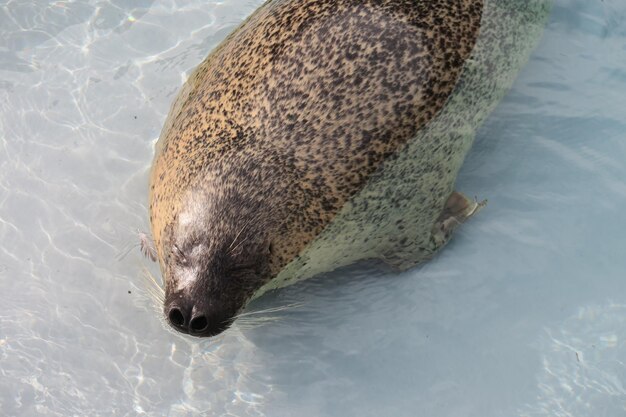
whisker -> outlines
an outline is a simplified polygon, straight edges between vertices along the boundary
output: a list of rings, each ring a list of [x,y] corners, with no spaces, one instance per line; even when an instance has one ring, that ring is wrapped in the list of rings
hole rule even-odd
[[[252,311],[241,313],[235,316],[235,319],[238,319],[258,315],[278,312],[285,311],[290,309],[302,307],[305,303],[291,303],[293,304],[288,304],[276,307],[273,307],[261,310]]]
[[[231,249],[239,237],[243,232],[248,225],[252,222],[252,219],[248,220],[237,234],[231,243],[229,247],[229,253],[233,251],[230,250]]]
[[[238,323],[235,327],[240,330],[246,331],[258,328],[263,326],[267,324],[267,322],[260,322],[256,323]]]
[[[249,239],[249,236],[248,236],[240,242],[233,248],[228,252],[229,254],[232,253],[239,247]]]
[[[277,317],[265,317],[263,318],[256,318],[253,320],[239,320],[237,325],[239,326],[260,325],[264,325],[264,324],[277,322],[281,320],[281,318]]]
[[[125,245],[118,252],[115,257],[116,261],[121,261],[135,248],[139,247],[141,252],[143,256],[149,259],[154,262],[158,261],[157,260],[157,254],[155,246],[153,241],[150,235],[137,229],[135,232],[139,238],[139,243],[134,243],[130,242]]]
[[[238,327],[236,328],[240,331],[250,331],[255,329],[259,327],[261,327],[261,325],[256,326],[240,327]]]
[[[155,247],[154,242],[150,235],[137,229],[137,233],[139,237],[140,243],[139,243],[142,254],[147,258],[154,262],[158,261],[157,260],[157,252]]]
[[[147,284],[147,292],[154,301],[158,302],[158,308],[160,309],[163,302],[165,298],[165,292],[162,285],[158,282],[152,273],[151,273],[145,265],[142,269],[142,275],[144,280]]]
[[[132,250],[136,248],[139,244],[128,243],[123,248],[119,250],[115,257],[116,261],[119,262],[123,260]]]
[[[164,300],[164,295],[160,291],[153,288],[148,288],[147,291],[148,291],[150,296],[156,300],[162,303]]]

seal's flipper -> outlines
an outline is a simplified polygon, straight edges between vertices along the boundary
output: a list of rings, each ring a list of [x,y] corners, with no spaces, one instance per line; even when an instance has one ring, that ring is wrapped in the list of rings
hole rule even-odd
[[[456,228],[478,212],[487,204],[487,200],[479,201],[470,199],[458,192],[454,191],[447,200],[443,210],[432,229],[431,241],[433,244],[435,252],[446,244],[449,240],[452,234]]]
[[[430,237],[423,245],[407,251],[406,244],[406,239],[399,239],[397,249],[391,254],[379,257],[383,262],[394,270],[400,272],[412,268],[426,259],[432,258],[450,239],[455,229],[479,211],[487,204],[487,199],[480,202],[468,198],[462,194],[455,191],[448,198],[441,213],[432,227]]]

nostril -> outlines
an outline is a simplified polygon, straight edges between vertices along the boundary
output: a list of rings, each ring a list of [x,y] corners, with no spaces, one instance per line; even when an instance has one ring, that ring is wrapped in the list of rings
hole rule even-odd
[[[203,315],[202,316],[198,316],[193,318],[191,321],[190,326],[190,330],[195,333],[199,333],[205,331],[208,327],[208,322],[207,318]]]
[[[174,307],[170,311],[168,317],[171,323],[172,324],[177,327],[183,327],[185,324],[185,318],[183,314],[179,308]]]

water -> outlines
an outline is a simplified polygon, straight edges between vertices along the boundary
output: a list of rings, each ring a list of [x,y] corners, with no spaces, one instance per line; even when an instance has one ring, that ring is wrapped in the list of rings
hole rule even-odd
[[[131,2],[6,1],[0,8],[0,393],[0,412],[3,416],[192,415],[275,416],[558,416],[626,416],[626,129],[626,4],[620,0],[557,0],[543,40],[511,92],[482,129],[459,177],[458,190],[490,200],[487,208],[461,229],[449,247],[430,263],[400,275],[386,274],[366,265],[332,273],[268,295],[255,302],[253,310],[300,304],[284,310],[260,315],[268,322],[260,327],[239,325],[214,340],[193,340],[167,330],[144,279],[146,267],[157,274],[135,247],[137,229],[147,230],[147,177],[155,142],[174,95],[188,71],[262,1],[228,0],[220,2],[148,0]]]

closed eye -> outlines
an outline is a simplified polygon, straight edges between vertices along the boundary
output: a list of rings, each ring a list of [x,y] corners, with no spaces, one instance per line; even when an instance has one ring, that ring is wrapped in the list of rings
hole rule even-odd
[[[188,266],[189,264],[187,257],[184,254],[177,245],[173,245],[172,250],[172,254],[176,263],[181,266]]]

